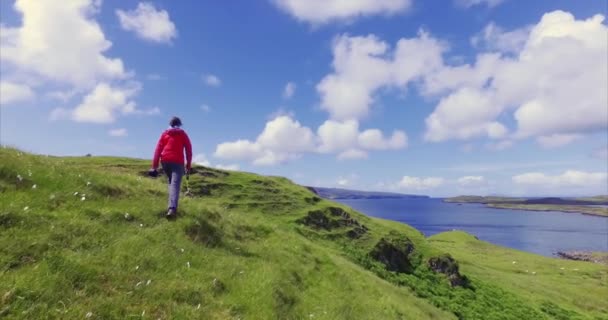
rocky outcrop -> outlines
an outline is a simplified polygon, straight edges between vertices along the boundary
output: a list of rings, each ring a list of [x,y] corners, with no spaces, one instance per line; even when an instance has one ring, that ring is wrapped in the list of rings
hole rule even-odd
[[[599,264],[608,265],[608,252],[599,252],[577,251],[559,251],[555,254],[561,258],[571,260],[584,261],[591,262]]]
[[[428,260],[428,266],[432,271],[446,275],[452,287],[459,286],[465,287],[468,286],[468,279],[464,276],[459,273],[459,266],[457,261],[451,257],[448,253],[437,257],[433,257]]]
[[[345,234],[352,239],[358,238],[365,234],[368,230],[366,226],[361,224],[342,208],[336,207],[329,207],[324,209],[309,211],[306,217],[298,220],[298,223],[303,224],[315,229],[332,230],[342,228],[352,228]]]
[[[411,240],[405,236],[392,236],[383,238],[377,243],[370,253],[370,256],[374,259],[384,264],[387,270],[402,273],[412,273],[416,267],[417,261],[417,257],[415,253],[415,247]]]

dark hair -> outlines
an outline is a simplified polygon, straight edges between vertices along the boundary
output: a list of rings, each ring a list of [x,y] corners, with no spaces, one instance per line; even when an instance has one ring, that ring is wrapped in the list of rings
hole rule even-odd
[[[174,116],[174,117],[171,118],[170,123],[169,121],[170,126],[175,127],[180,127],[182,126],[182,122],[181,122],[180,118]]]

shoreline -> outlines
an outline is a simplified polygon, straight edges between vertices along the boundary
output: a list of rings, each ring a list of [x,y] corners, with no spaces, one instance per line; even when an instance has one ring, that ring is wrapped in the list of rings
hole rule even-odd
[[[572,213],[576,213],[584,215],[600,217],[608,217],[608,210],[603,214],[589,211],[585,211],[585,208],[553,208],[555,207],[548,208],[544,208],[530,207],[534,205],[518,204],[513,204],[491,203],[483,203],[487,208],[507,210],[521,210],[526,211],[549,212],[553,211],[555,212]],[[451,203],[457,203],[456,201]]]
[[[584,251],[575,250],[573,251],[558,251],[554,254],[561,259],[577,261],[582,261],[594,263],[608,266],[608,252]]]

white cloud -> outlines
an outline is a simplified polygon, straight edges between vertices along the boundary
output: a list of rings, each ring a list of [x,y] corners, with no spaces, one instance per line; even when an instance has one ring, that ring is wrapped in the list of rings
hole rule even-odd
[[[126,114],[142,112],[136,109],[136,105],[131,99],[138,91],[140,87],[127,88],[113,87],[106,83],[100,83],[87,95],[84,97],[83,102],[76,107],[72,112],[72,120],[79,122],[104,123],[110,123],[114,122],[118,114]]]
[[[69,119],[71,114],[72,113],[68,110],[64,108],[56,108],[52,110],[49,116],[49,120],[52,121],[56,121],[60,120]]]
[[[160,43],[170,43],[173,38],[177,37],[177,31],[174,24],[170,19],[168,12],[165,10],[157,10],[152,3],[140,2],[135,10],[128,11],[116,10],[116,14],[119,19],[122,29],[129,31],[133,31],[140,38],[149,41]]]
[[[232,171],[236,171],[240,170],[240,166],[237,164],[224,165],[222,164],[218,164],[214,166],[216,167],[215,168],[223,170]]]
[[[280,115],[267,123],[263,131],[255,141],[241,140],[219,144],[216,149],[215,156],[227,159],[251,160],[256,165],[275,165],[299,158],[304,153],[337,153],[340,160],[367,158],[367,150],[377,150],[400,149],[407,146],[407,135],[401,131],[395,131],[390,138],[386,139],[378,129],[371,129],[360,133],[358,122],[354,120],[344,121],[344,122],[328,120],[319,127],[316,134],[307,127],[303,126],[289,115]]]
[[[318,148],[318,152],[325,153],[341,152],[340,159],[347,159],[364,158],[368,154],[362,150],[391,150],[401,149],[407,147],[407,136],[404,131],[396,130],[390,138],[385,138],[381,131],[377,129],[369,129],[359,133],[359,123],[355,120],[339,121],[331,120],[327,120],[318,128],[317,132],[320,144]]]
[[[531,26],[526,27],[509,31],[504,30],[493,22],[491,22],[479,33],[471,38],[471,44],[475,47],[490,51],[507,52],[512,52],[516,53],[521,51],[524,47],[531,31]]]
[[[355,1],[333,0],[272,0],[278,7],[300,21],[304,21],[316,25],[320,25],[339,20],[350,20],[359,17],[383,14],[384,15],[394,14],[405,11],[411,7],[412,0],[359,0]]]
[[[29,86],[21,84],[5,81],[0,81],[0,106],[6,106],[10,104],[27,101],[33,99],[35,95],[31,88]]]
[[[211,74],[208,74],[203,76],[203,81],[204,79],[205,84],[211,87],[219,87],[221,84],[222,83],[220,79],[215,75]]]
[[[363,148],[369,150],[376,150],[399,149],[407,147],[407,135],[402,131],[398,130],[394,132],[390,139],[385,139],[381,131],[377,129],[368,129],[359,134],[358,139],[359,145]]]
[[[444,49],[440,43],[424,32],[420,32],[417,38],[399,40],[393,53],[389,49],[389,45],[372,35],[364,37],[353,37],[346,35],[342,35],[334,39],[333,50],[333,73],[326,76],[316,87],[321,97],[321,108],[329,112],[332,119],[341,120],[361,119],[367,115],[374,102],[374,94],[382,87],[399,87],[404,89],[410,81],[415,80],[437,67],[441,65],[441,53]]]
[[[205,112],[209,112],[211,111],[211,107],[209,105],[205,104],[204,104],[200,106],[200,109]]]
[[[210,167],[211,165],[210,161],[207,158],[205,154],[195,154],[192,159],[192,163],[203,166]]]
[[[543,148],[554,148],[564,146],[582,138],[583,136],[579,134],[554,134],[546,136],[538,136],[537,141]]]
[[[92,86],[99,80],[120,79],[128,76],[124,69],[122,60],[115,58],[108,58],[103,54],[113,45],[105,37],[99,25],[92,17],[99,11],[100,1],[84,0],[64,1],[60,5],[55,1],[17,0],[14,6],[15,10],[22,15],[22,25],[15,27],[1,26],[2,41],[0,45],[0,59],[19,72],[32,73],[43,77],[48,80],[71,84],[76,87],[85,88]]]
[[[350,181],[348,179],[344,178],[339,178],[337,182],[338,185],[342,187],[348,186],[350,183]]]
[[[215,155],[217,157],[227,159],[251,160],[255,165],[276,165],[299,157],[302,152],[312,151],[314,148],[314,133],[308,128],[303,126],[298,122],[286,116],[280,116],[267,123],[264,129],[255,142],[247,140],[241,140],[219,144],[216,148]]]
[[[124,137],[128,135],[127,129],[123,128],[118,128],[120,129],[113,129],[108,132],[109,135],[113,137]]]
[[[296,88],[296,84],[293,82],[288,82],[285,86],[283,92],[283,98],[288,99],[290,99],[295,94]]]
[[[487,182],[483,176],[465,176],[458,179],[458,184],[463,187],[478,187],[486,185]]]
[[[238,171],[241,167],[237,164],[232,164],[228,165],[218,164],[213,165],[207,158],[205,154],[195,154],[193,158],[193,163],[198,165],[215,168],[223,170]]]
[[[455,0],[455,4],[458,6],[466,8],[474,7],[472,6],[484,5],[490,8],[494,7],[498,5],[504,1],[505,0]]]
[[[569,170],[560,175],[551,176],[538,172],[525,173],[511,177],[515,184],[529,186],[533,187],[550,188],[579,187],[577,188],[598,186],[605,187],[604,191],[608,190],[608,174],[605,172],[588,172],[572,170]]]
[[[445,180],[443,178],[435,177],[425,177],[427,178],[418,177],[404,176],[397,184],[397,188],[401,189],[410,190],[424,190],[433,189],[438,187],[444,184]]]
[[[449,94],[441,99],[435,110],[427,119],[427,131],[425,137],[431,141],[442,141],[450,139],[470,139],[476,137],[505,138],[509,131],[497,120],[503,113],[512,113],[517,123],[517,129],[511,136],[518,139],[543,136],[538,142],[556,141],[560,137],[571,136],[604,130],[608,127],[608,93],[605,89],[608,85],[608,75],[605,71],[608,67],[608,45],[604,39],[608,29],[603,23],[604,17],[599,14],[585,20],[576,20],[569,12],[555,11],[544,15],[540,22],[527,31],[515,30],[517,41],[507,41],[496,48],[503,52],[479,55],[475,66],[442,66],[435,75],[425,76],[425,86],[428,94],[444,93],[447,89]],[[460,79],[473,79],[474,81],[451,81],[452,77],[438,77],[442,75],[460,75]],[[499,31],[501,42],[508,32]],[[523,34],[528,34],[524,42],[520,39]]]
[[[48,92],[45,96],[52,99],[58,100],[64,103],[68,102],[70,100],[75,96],[78,94],[77,90],[73,89],[69,90],[65,90],[63,91],[59,90]]]

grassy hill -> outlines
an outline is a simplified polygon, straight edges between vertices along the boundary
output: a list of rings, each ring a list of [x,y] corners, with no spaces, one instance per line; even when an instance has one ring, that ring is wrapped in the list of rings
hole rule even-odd
[[[179,219],[170,222],[163,218],[166,201],[166,181],[144,177],[150,162],[136,159],[100,157],[50,157],[30,155],[14,149],[1,148],[0,156],[0,318],[23,319],[607,319],[608,271],[604,266],[583,262],[552,259],[494,246],[459,232],[446,233],[427,239],[418,231],[404,224],[367,217],[347,207],[319,198],[307,189],[282,178],[196,167],[189,183],[193,196],[181,198]]]

